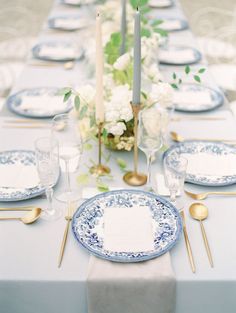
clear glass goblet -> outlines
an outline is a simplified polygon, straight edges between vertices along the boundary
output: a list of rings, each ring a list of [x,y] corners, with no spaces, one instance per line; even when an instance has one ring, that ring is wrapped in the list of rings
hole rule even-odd
[[[180,210],[182,209],[184,205],[182,199],[184,183],[185,180],[187,167],[188,163],[187,159],[181,156],[180,154],[176,153],[172,153],[164,158],[164,168],[165,182],[170,192],[170,201],[177,206]],[[176,197],[179,192],[179,197],[178,201],[177,201]]]
[[[71,177],[70,173],[76,172],[78,169],[80,158],[82,154],[82,141],[80,133],[78,121],[75,117],[68,114],[61,114],[54,117],[52,123],[52,138],[54,138],[58,141],[59,145],[59,159],[63,162],[61,162],[61,169],[65,172],[66,176],[67,187],[63,192],[56,195],[57,200],[68,203],[68,202],[73,201],[79,200],[80,198],[79,190],[71,188]]]
[[[62,211],[57,208],[54,208],[52,204],[53,200],[53,187],[56,183],[58,179],[59,175],[60,168],[59,163],[59,159],[58,155],[59,151],[58,142],[50,137],[44,137],[38,138],[35,142],[35,148],[37,169],[41,184],[43,186],[46,188],[46,195],[48,203],[48,207],[43,212],[42,217],[47,220],[55,220],[62,216]]]
[[[147,160],[147,169],[148,175],[147,184],[145,189],[149,191],[153,190],[152,186],[151,177],[151,168],[152,160],[155,155],[157,151],[159,151],[163,144],[162,131],[161,121],[162,117],[160,110],[154,107],[142,110],[139,114],[138,135],[138,145],[139,149],[145,153]]]

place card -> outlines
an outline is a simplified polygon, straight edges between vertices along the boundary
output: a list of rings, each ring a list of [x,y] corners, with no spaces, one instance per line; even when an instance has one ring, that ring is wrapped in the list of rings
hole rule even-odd
[[[128,207],[122,206],[124,207],[104,207],[104,248],[107,250],[121,252],[132,252],[149,251],[154,249],[154,237],[152,225],[152,221],[150,209],[146,206]]]
[[[20,108],[27,111],[28,110],[32,111],[33,110],[39,111],[40,110],[48,112],[48,111],[52,111],[52,112],[64,110],[66,107],[66,103],[64,102],[63,101],[61,96],[49,96],[45,95],[43,96],[23,96],[21,100]]]

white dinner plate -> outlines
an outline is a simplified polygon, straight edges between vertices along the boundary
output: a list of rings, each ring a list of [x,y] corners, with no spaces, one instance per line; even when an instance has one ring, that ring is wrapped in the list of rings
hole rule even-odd
[[[158,56],[160,64],[171,65],[188,65],[196,63],[200,61],[201,59],[201,54],[198,50],[191,47],[183,46],[167,46],[169,47],[161,48],[159,51],[159,56]]]
[[[91,23],[89,20],[80,16],[56,16],[58,17],[53,17],[48,20],[48,24],[51,29],[55,29],[67,31],[74,31],[82,29],[87,27],[92,24]]]

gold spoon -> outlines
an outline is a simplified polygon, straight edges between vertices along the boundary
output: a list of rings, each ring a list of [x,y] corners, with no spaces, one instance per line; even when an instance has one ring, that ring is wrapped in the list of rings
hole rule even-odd
[[[60,63],[54,62],[40,62],[36,63],[35,61],[35,63],[31,62],[33,63],[29,63],[27,64],[31,66],[52,67],[57,67],[61,65]],[[69,70],[73,69],[76,63],[75,61],[69,61],[61,64],[63,65],[63,66],[65,70]]]
[[[192,198],[196,200],[202,200],[206,199],[209,195],[221,195],[232,196],[236,196],[236,192],[208,192],[196,194],[185,190],[185,193]]]
[[[205,139],[201,138],[190,138],[186,139],[177,133],[177,132],[172,131],[170,132],[171,138],[172,140],[176,142],[184,142],[186,140],[193,140],[206,141],[223,142],[228,143],[232,143],[236,144],[236,140],[232,140],[218,139],[213,139],[207,138],[209,139],[203,138]]]
[[[200,203],[194,203],[190,206],[189,211],[192,218],[198,220],[200,223],[202,234],[204,242],[208,257],[211,267],[213,267],[213,261],[209,245],[204,227],[202,221],[208,217],[208,210],[206,206],[204,204]]]
[[[34,208],[34,209],[26,213],[26,215],[22,217],[1,217],[0,220],[18,220],[24,223],[25,224],[30,224],[34,222],[40,217],[42,210],[41,208]]]

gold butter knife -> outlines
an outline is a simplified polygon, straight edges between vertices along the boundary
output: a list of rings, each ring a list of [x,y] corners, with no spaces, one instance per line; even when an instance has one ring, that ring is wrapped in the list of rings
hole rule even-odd
[[[187,251],[189,259],[189,260],[193,274],[194,273],[196,272],[195,264],[194,261],[191,247],[187,232],[186,223],[185,215],[183,209],[180,213],[182,217],[183,225],[183,230],[185,241]]]
[[[35,208],[37,207],[29,206],[27,207],[0,207],[0,211],[30,211],[34,209]]]

